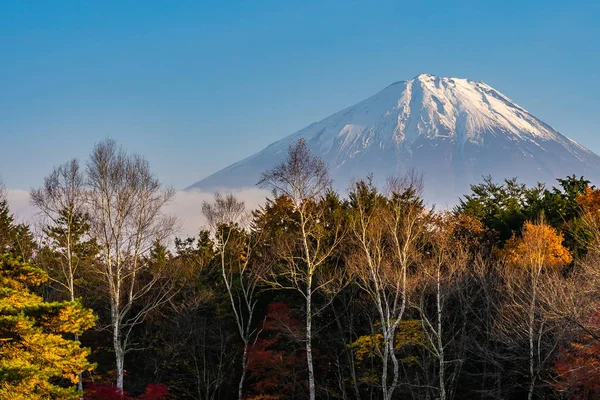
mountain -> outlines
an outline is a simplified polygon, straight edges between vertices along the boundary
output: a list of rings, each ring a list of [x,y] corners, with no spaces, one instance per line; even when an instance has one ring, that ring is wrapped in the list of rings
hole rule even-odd
[[[480,182],[483,175],[491,175],[498,180],[517,176],[522,183],[533,184],[539,181],[554,184],[556,178],[574,174],[584,176],[594,181],[600,177],[600,157],[557,131],[487,84],[466,79],[438,77],[423,73],[413,79],[392,84],[370,98],[334,114],[268,146],[264,150],[219,171],[185,189],[213,190],[219,188],[241,188],[255,185],[262,172],[280,162],[286,155],[289,144],[303,136],[312,151],[322,157],[329,167],[336,189],[346,190],[351,180],[373,173],[376,182],[381,184],[387,177],[402,174],[411,168],[423,174],[425,185],[425,199],[439,203],[455,203],[458,196],[467,193],[470,184]]]

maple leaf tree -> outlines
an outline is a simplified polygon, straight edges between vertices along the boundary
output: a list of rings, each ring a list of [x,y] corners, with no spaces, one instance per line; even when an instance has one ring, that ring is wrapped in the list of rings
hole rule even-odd
[[[306,390],[307,382],[298,378],[299,372],[305,365],[305,356],[298,341],[301,330],[300,321],[294,317],[289,307],[283,301],[268,305],[268,312],[262,327],[261,336],[250,349],[248,367],[250,389],[255,399],[277,399],[294,398],[293,393],[302,393]]]

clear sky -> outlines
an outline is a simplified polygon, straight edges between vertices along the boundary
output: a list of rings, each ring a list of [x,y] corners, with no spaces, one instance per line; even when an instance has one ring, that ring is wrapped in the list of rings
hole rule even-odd
[[[272,0],[121,1],[0,0],[0,173],[9,189],[26,189],[37,186],[53,167],[73,157],[86,158],[94,143],[108,136],[147,157],[162,180],[180,189],[305,126],[368,97],[394,81],[409,79],[423,72],[485,81],[549,124],[600,154],[600,129],[598,125],[600,97],[600,1],[399,1],[292,1]]]

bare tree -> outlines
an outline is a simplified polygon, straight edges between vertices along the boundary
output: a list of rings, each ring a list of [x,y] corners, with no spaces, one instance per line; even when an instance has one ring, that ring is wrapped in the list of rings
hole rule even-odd
[[[174,232],[175,219],[162,214],[163,207],[174,195],[173,189],[162,187],[158,179],[152,175],[147,161],[140,156],[127,154],[113,141],[108,139],[95,146],[87,166],[88,205],[90,214],[91,229],[100,247],[101,268],[99,272],[103,279],[107,296],[110,304],[110,315],[117,372],[117,388],[123,391],[124,364],[126,354],[135,349],[130,340],[133,327],[142,322],[149,312],[168,300],[172,292],[168,282],[163,281],[163,274],[161,270],[149,271],[146,256],[155,242],[164,240]],[[139,300],[145,297],[143,305]],[[144,297],[151,292],[152,296]]]
[[[448,349],[450,342],[459,338],[466,330],[466,318],[462,318],[458,325],[450,322],[449,302],[462,290],[463,281],[470,264],[471,255],[467,243],[457,236],[457,222],[454,217],[448,214],[437,215],[435,223],[429,226],[428,239],[428,246],[423,259],[419,266],[420,274],[417,285],[419,293],[414,306],[419,312],[425,337],[428,343],[427,347],[437,363],[437,388],[439,399],[445,400],[453,397],[450,388],[459,373],[447,374],[449,367],[453,365],[455,370],[459,370],[463,362],[461,357],[449,358]]]
[[[350,197],[353,212],[350,223],[355,249],[347,255],[347,264],[352,267],[359,286],[371,297],[379,316],[383,339],[382,350],[379,355],[382,361],[381,384],[384,399],[391,399],[400,379],[399,363],[395,353],[395,341],[396,331],[403,318],[407,308],[408,290],[408,269],[420,255],[419,247],[429,214],[425,209],[419,197],[421,180],[414,175],[408,175],[403,178],[390,181],[390,198],[380,195],[369,180],[356,183]],[[388,380],[390,361],[392,368],[392,381]]]
[[[600,336],[594,333],[597,325],[593,317],[600,307],[600,271],[598,267],[600,263],[600,215],[599,204],[591,204],[585,206],[581,221],[585,234],[584,241],[587,253],[577,261],[572,270],[562,280],[550,281],[542,295],[546,295],[545,304],[552,300],[552,307],[547,311],[553,313],[578,329],[582,330],[596,341],[600,341]],[[589,193],[588,197],[593,196],[600,199],[600,191],[594,190]]]
[[[252,267],[249,264],[255,244],[258,239],[256,234],[245,230],[250,216],[246,211],[244,202],[237,199],[231,193],[224,195],[215,193],[213,202],[203,202],[202,211],[215,237],[215,242],[221,266],[221,273],[228,295],[240,337],[244,345],[242,357],[242,371],[238,387],[238,399],[243,399],[243,388],[247,370],[248,349],[256,334],[256,330],[252,328],[254,313],[257,300],[256,289],[260,274],[256,266]]]
[[[541,294],[542,302],[548,305],[546,312],[554,314],[577,330],[573,336],[577,336],[582,331],[598,342],[600,338],[595,332],[598,327],[594,317],[600,306],[600,271],[597,267],[600,263],[600,190],[590,188],[586,194],[579,197],[578,201],[581,208],[582,214],[579,221],[583,229],[577,238],[586,250],[585,254],[577,260],[568,274],[562,274],[564,278],[557,280],[548,280],[545,284],[545,289]]]
[[[67,290],[70,300],[74,301],[76,297],[75,288],[75,278],[81,261],[74,252],[78,234],[76,225],[81,223],[85,216],[86,199],[85,194],[85,179],[80,170],[79,162],[75,159],[72,160],[54,169],[50,175],[45,178],[43,186],[30,192],[31,203],[36,206],[47,220],[45,231],[48,235],[50,229],[57,228],[62,230],[62,240],[58,243],[59,249],[64,262],[60,264],[63,279],[56,281]]]
[[[67,290],[69,301],[75,301],[76,297],[75,281],[78,276],[78,271],[81,264],[81,245],[88,227],[86,219],[85,179],[80,169],[79,163],[75,158],[54,169],[50,175],[45,178],[43,186],[30,192],[31,203],[38,208],[46,220],[46,225],[43,230],[46,236],[53,244],[54,250],[59,256],[59,266],[61,278],[52,280]],[[78,390],[83,391],[81,374],[78,378]],[[79,340],[78,335],[75,335],[75,340]]]
[[[297,218],[290,218],[290,222],[297,228],[298,235],[281,247],[280,257],[285,261],[286,269],[282,275],[274,276],[268,282],[277,287],[297,290],[304,297],[306,310],[306,336],[305,340],[308,372],[309,398],[314,400],[316,396],[312,349],[312,321],[316,312],[313,308],[313,297],[315,293],[327,287],[331,280],[319,281],[319,273],[341,240],[341,229],[339,225],[325,226],[323,215],[323,208],[317,203],[321,202],[332,185],[325,163],[317,156],[312,155],[303,138],[298,141],[290,145],[287,157],[282,163],[263,173],[258,185],[272,188],[275,195],[284,196],[289,199]],[[282,276],[286,279],[289,286],[281,284]]]

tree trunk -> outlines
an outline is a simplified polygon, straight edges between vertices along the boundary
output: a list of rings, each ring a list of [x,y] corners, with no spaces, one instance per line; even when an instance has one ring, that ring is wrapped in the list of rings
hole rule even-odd
[[[80,399],[83,399],[83,388],[82,373],[80,373],[78,374],[77,383],[77,388],[80,393]],[[79,341],[79,337],[76,333],[74,336],[74,340],[77,341]]]
[[[309,389],[309,400],[316,400],[315,389],[314,372],[312,354],[312,293],[311,282],[309,279],[309,284],[307,289],[306,304],[307,309],[306,318],[306,345],[307,365],[308,369]]]
[[[71,225],[72,221],[69,216],[69,221],[67,229],[67,249],[68,271],[69,272],[68,281],[70,300],[73,304],[75,302],[74,273],[73,260],[71,240]],[[80,393],[80,400],[83,400],[83,388],[82,373],[78,373],[77,378],[77,389]],[[79,342],[79,335],[74,334],[74,340]]]
[[[242,374],[239,382],[238,391],[238,400],[242,400],[243,396],[243,387],[246,375],[247,356],[248,350],[248,343],[246,342],[245,341],[242,359]]]
[[[387,381],[388,360],[389,356],[388,335],[389,335],[387,327],[383,327],[384,343],[384,348],[383,361],[382,372],[381,383],[383,395],[384,400],[388,400]]]
[[[446,400],[445,379],[445,362],[443,342],[442,333],[442,313],[441,294],[440,273],[438,268],[437,294],[436,296],[437,318],[437,335],[439,363],[439,382],[440,400]]]
[[[120,345],[115,345],[115,352],[116,350],[115,358],[116,356],[117,376],[116,387],[120,393],[123,393],[124,385],[124,353],[122,350]]]
[[[532,400],[534,391],[535,381],[535,374],[534,341],[534,330],[535,316],[536,294],[536,284],[537,283],[533,282],[532,293],[532,298],[530,306],[529,325],[529,362],[530,382],[528,392],[528,400]]]
[[[392,383],[388,390],[388,394],[387,399],[390,400],[393,398],[393,394],[395,389],[398,385],[399,377],[399,364],[397,359],[395,355],[394,341],[395,333],[395,329],[392,329],[388,343],[389,349],[389,354],[391,357],[393,369],[393,376]]]
[[[121,332],[120,328],[119,319],[117,315],[114,306],[113,308],[112,316],[113,320],[113,343],[115,354],[115,358],[117,373],[116,387],[119,392],[123,394],[124,386],[124,363],[125,353],[123,347],[121,343]]]

